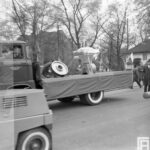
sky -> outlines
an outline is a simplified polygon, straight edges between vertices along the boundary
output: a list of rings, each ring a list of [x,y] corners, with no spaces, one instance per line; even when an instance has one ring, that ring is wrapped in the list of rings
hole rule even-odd
[[[1,0],[0,5],[0,17],[1,17],[5,15],[6,15],[5,11],[9,11],[9,7],[11,7],[11,0]],[[129,0],[102,0],[102,10],[105,10],[109,4],[113,3],[114,2],[118,3],[117,2],[125,3],[127,3],[125,2]],[[59,0],[54,0],[54,2],[58,1]],[[7,9],[5,9],[6,6]]]
[[[0,4],[0,21],[3,20],[7,19],[8,17],[7,12],[9,12],[11,7],[11,1],[13,0],[0,0],[1,1]],[[134,6],[132,2],[134,0],[102,0],[102,4],[101,9],[102,12],[105,12],[109,4],[116,2],[115,3],[121,2],[124,6],[128,3],[126,2],[130,3],[130,7],[133,7],[134,9]],[[132,18],[135,18],[135,14],[132,12],[131,14],[130,12],[129,19],[130,17],[132,21]],[[52,1],[56,2],[55,3],[59,1],[60,0],[50,0]],[[26,0],[29,1],[31,0]]]
[[[7,19],[8,15],[7,16],[7,11],[8,13],[10,9],[8,8],[11,8],[11,0],[0,0],[1,1],[0,4],[0,21],[3,20]],[[102,9],[104,9],[105,11],[105,9],[109,3],[113,2],[111,1],[116,1],[114,0],[101,0],[103,1],[103,5]],[[57,0],[53,0],[56,4],[56,1],[59,1]],[[120,0],[123,1],[125,0]]]
[[[13,0],[0,0],[1,1],[0,4],[0,21],[3,20],[7,19],[8,17],[7,12],[9,12],[11,7],[11,1]],[[130,3],[130,6],[134,8],[134,5],[132,3],[133,0],[102,0],[102,2],[101,11],[104,12],[107,10],[108,5],[110,5],[112,3],[116,3],[121,2],[123,5],[124,6],[128,3],[126,2]],[[135,18],[135,14],[134,13],[130,13],[129,18],[131,21],[129,21],[131,25],[134,25],[134,19],[132,18]],[[50,0],[53,1],[56,3],[60,0]],[[26,0],[29,1],[31,0]]]
[[[9,9],[11,6],[11,0],[1,0],[0,5],[0,20],[7,18],[7,13],[5,12],[9,11]],[[7,10],[7,8],[8,8],[8,9]]]
[[[115,3],[119,2],[124,3],[128,0],[102,0],[102,9],[104,9],[105,10],[108,6],[109,5],[112,3],[117,2]]]

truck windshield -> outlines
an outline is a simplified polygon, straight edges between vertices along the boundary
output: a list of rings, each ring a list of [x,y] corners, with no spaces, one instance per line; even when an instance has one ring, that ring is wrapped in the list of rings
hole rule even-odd
[[[20,45],[16,45],[12,44],[14,45],[10,44],[0,44],[0,57],[1,57],[5,59],[22,59],[23,57],[23,53],[22,46]]]

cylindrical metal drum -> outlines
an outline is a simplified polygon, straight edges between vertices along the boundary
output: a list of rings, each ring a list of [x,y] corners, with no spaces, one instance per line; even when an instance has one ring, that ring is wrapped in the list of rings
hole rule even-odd
[[[150,98],[150,92],[144,92],[143,94],[143,98],[146,99]]]

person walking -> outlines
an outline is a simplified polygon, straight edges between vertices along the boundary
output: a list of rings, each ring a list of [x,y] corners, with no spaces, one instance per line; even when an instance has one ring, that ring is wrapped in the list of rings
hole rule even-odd
[[[139,80],[139,72],[138,67],[135,67],[133,70],[133,84],[134,84],[135,81],[140,88],[142,87]],[[133,88],[133,86],[132,84],[132,87],[130,88]]]
[[[143,70],[143,74],[144,80],[143,78],[144,86],[144,92],[150,91],[150,61],[148,61],[146,66],[145,66]]]

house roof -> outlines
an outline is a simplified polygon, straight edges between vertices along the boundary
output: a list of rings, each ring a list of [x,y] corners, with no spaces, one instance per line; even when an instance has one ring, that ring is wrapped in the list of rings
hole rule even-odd
[[[11,41],[7,40],[4,40],[6,41],[0,41],[0,44],[25,44],[26,42],[18,40],[14,41],[9,40]]]
[[[134,47],[129,50],[129,53],[150,53],[150,39],[146,40],[143,42]]]

